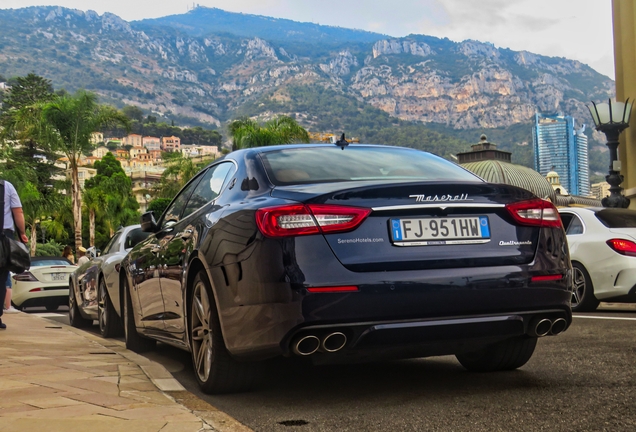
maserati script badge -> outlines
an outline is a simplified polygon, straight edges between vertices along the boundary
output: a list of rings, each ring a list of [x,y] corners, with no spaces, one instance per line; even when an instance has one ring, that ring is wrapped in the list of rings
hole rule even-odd
[[[469,199],[467,194],[462,194],[460,195],[410,195],[409,198],[415,198],[417,202],[444,202],[465,201],[473,201],[473,199]]]

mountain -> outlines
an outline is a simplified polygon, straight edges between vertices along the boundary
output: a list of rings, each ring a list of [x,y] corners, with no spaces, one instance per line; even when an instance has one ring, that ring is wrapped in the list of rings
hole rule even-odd
[[[63,87],[70,91],[81,87],[97,92],[103,101],[118,105],[133,104],[184,124],[220,124],[240,114],[270,116],[280,113],[292,114],[310,128],[329,127],[371,131],[376,118],[385,123],[436,124],[447,133],[457,130],[505,129],[530,122],[535,110],[566,113],[575,117],[578,123],[589,123],[591,119],[585,105],[588,101],[605,99],[614,94],[614,82],[577,61],[497,48],[491,44],[470,40],[459,42],[422,35],[394,38],[370,32],[236,13],[200,7],[185,14],[128,23],[110,12],[104,14],[54,7],[29,7],[0,10],[0,74],[8,77],[33,72],[51,79],[56,88]],[[328,116],[330,105],[336,101],[354,101],[370,125],[347,123],[339,116]],[[301,97],[326,106],[317,107],[293,97]],[[355,117],[346,117],[352,122],[364,121]]]
[[[210,8],[198,7],[185,14],[167,16],[155,19],[149,19],[133,22],[135,29],[144,30],[153,27],[162,26],[178,29],[189,36],[198,37],[204,37],[210,34],[226,33],[248,38],[256,37],[274,42],[285,42],[292,44],[299,40],[304,44],[318,44],[330,47],[351,43],[372,43],[387,37],[385,35],[359,30],[328,26],[249,14],[227,12],[217,8]]]

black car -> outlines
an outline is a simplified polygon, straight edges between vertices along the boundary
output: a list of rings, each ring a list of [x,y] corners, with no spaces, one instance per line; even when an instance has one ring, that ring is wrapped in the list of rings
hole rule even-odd
[[[525,190],[503,184],[489,184],[455,164],[423,151],[389,146],[301,144],[237,150],[207,167],[183,188],[156,223],[152,212],[142,215],[142,229],[154,233],[136,246],[121,263],[126,345],[135,352],[150,349],[157,340],[191,351],[197,382],[205,392],[240,391],[250,386],[258,361],[277,356],[309,356],[316,363],[324,363],[419,357],[454,354],[465,368],[476,371],[510,370],[524,365],[532,356],[538,337],[563,333],[571,323],[571,267],[563,225],[554,206]]]

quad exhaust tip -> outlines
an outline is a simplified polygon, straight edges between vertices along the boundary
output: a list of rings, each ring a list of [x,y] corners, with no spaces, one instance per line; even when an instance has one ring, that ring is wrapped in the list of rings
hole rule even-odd
[[[294,354],[302,356],[308,356],[313,354],[319,350],[325,353],[333,353],[339,351],[344,348],[347,342],[347,338],[345,334],[341,332],[333,332],[325,335],[321,338],[315,335],[310,334],[297,337],[292,343],[291,349]]]
[[[530,322],[529,332],[531,336],[542,337],[546,336],[550,333],[552,326],[552,321],[547,318],[535,318]]]
[[[319,349],[321,345],[321,341],[317,336],[313,335],[306,335],[297,339],[292,345],[292,350],[294,354],[302,356],[306,356],[310,355],[314,353]]]
[[[547,318],[535,317],[530,323],[528,330],[528,335],[535,337],[542,337],[550,335],[554,336],[560,334],[566,330],[567,326],[567,321],[563,318],[559,318],[553,319]]]
[[[341,350],[346,345],[347,339],[346,335],[341,332],[334,332],[324,337],[321,344],[321,348],[323,352],[332,353]]]
[[[566,320],[562,318],[555,319],[552,323],[550,331],[550,335],[557,335],[563,332],[567,328],[567,324]]]

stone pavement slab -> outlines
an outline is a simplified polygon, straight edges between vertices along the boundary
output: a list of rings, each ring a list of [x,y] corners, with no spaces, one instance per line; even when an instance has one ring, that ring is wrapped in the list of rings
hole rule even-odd
[[[179,394],[186,393],[181,385],[160,365],[125,349],[119,344],[99,338],[63,325],[56,325],[36,316],[20,313],[2,316],[8,328],[0,331],[0,432],[41,430],[49,432],[100,431],[153,432],[193,432],[218,430],[202,416],[178,402],[164,391],[175,391]],[[209,406],[218,415],[218,410]]]

